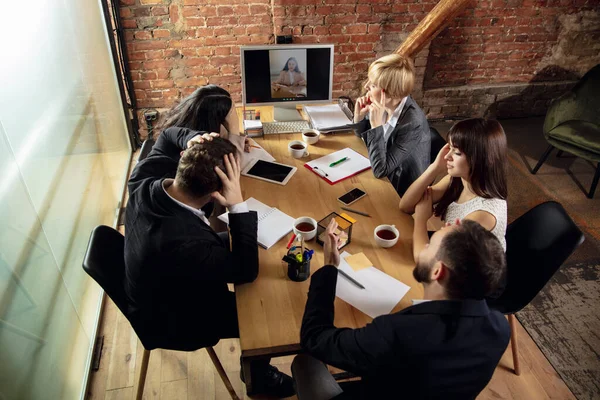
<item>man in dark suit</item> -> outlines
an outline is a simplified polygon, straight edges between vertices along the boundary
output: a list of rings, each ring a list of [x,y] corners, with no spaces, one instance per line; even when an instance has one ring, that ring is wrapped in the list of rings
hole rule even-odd
[[[401,197],[411,184],[423,173],[430,163],[431,137],[426,116],[410,95],[414,85],[415,71],[411,60],[399,54],[391,54],[374,61],[370,66],[368,72],[368,80],[365,85],[366,95],[357,99],[355,106],[354,121],[357,125],[356,134],[361,137],[366,144],[374,176],[378,178],[387,177]]]
[[[321,361],[361,376],[363,380],[351,382],[345,387],[337,386],[323,364],[307,356],[298,356],[292,366],[299,398],[317,400],[334,398],[347,399],[474,399],[489,381],[510,340],[510,330],[504,315],[489,309],[484,298],[495,290],[504,275],[505,259],[503,248],[496,237],[476,222],[466,220],[460,224],[446,227],[434,234],[429,245],[420,253],[413,273],[416,280],[424,284],[424,302],[407,308],[400,312],[378,317],[362,329],[339,329],[334,326],[334,305],[339,259],[334,223],[328,227],[328,235],[324,247],[326,265],[315,273],[312,278],[301,330],[301,343],[306,352]],[[312,384],[308,394],[306,382],[311,380]]]
[[[239,338],[235,294],[229,291],[227,284],[252,282],[258,275],[257,213],[249,210],[241,195],[239,162],[234,145],[215,134],[208,134],[184,128],[171,127],[162,132],[149,155],[134,168],[128,183],[130,197],[126,209],[125,259],[126,265],[125,287],[131,314],[141,329],[144,342],[152,347],[188,351],[215,345],[221,338]],[[254,386],[261,392],[286,397],[294,393],[291,379],[264,361],[252,364]],[[227,233],[218,234],[212,229],[201,208],[212,199],[228,208],[231,239],[231,250]]]

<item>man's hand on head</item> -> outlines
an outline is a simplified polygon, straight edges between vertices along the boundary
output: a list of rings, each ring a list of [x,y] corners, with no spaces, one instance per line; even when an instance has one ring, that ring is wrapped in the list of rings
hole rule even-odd
[[[196,144],[201,144],[203,143],[212,141],[214,137],[218,137],[221,135],[218,133],[213,132],[211,133],[207,133],[200,135],[198,135],[194,137],[187,142],[187,148],[189,148]]]
[[[221,180],[223,188],[221,192],[213,192],[210,196],[222,205],[229,208],[233,205],[238,204],[243,202],[243,198],[241,193],[240,180],[240,173],[241,171],[239,158],[234,155],[231,153],[224,156],[225,173],[217,166],[215,166],[215,171]]]

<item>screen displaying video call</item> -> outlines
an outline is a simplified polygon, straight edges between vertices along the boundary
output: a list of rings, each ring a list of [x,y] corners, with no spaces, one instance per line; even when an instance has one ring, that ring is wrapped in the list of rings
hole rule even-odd
[[[246,103],[268,103],[298,101],[329,100],[331,48],[286,48],[284,49],[248,49],[243,52],[244,62],[243,77],[245,84]]]

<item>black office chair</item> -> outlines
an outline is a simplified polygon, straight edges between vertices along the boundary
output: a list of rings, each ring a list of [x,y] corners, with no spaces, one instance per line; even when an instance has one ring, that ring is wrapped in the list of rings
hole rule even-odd
[[[137,162],[139,162],[145,159],[152,149],[156,141],[150,138],[145,140],[142,144],[140,152],[138,158]]]
[[[516,325],[514,314],[524,308],[538,294],[564,262],[584,240],[584,236],[559,203],[550,201],[538,205],[524,214],[509,225],[506,232],[507,252],[507,267],[506,286],[502,294],[497,299],[488,299],[488,306],[508,315],[511,331],[511,343],[514,369],[516,376],[520,374],[516,333]]]
[[[83,263],[83,269],[100,285],[129,321],[144,347],[140,376],[137,387],[135,400],[141,400],[148,367],[150,351],[158,347],[145,337],[142,330],[134,318],[130,315],[124,287],[125,268],[124,255],[124,237],[117,231],[107,226],[102,225],[95,228],[92,232]],[[239,400],[217,356],[212,347],[206,347],[207,352],[233,400]]]
[[[430,126],[431,149],[430,154],[430,162],[433,163],[442,147],[446,145],[446,142],[436,129]]]

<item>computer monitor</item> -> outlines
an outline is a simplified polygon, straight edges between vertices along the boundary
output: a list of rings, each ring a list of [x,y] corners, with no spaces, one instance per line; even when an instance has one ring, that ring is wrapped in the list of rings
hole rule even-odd
[[[244,105],[274,105],[274,120],[279,121],[287,121],[300,120],[301,116],[296,109],[296,104],[303,103],[332,102],[333,53],[334,45],[270,45],[268,46],[241,46],[241,55],[243,100]]]

